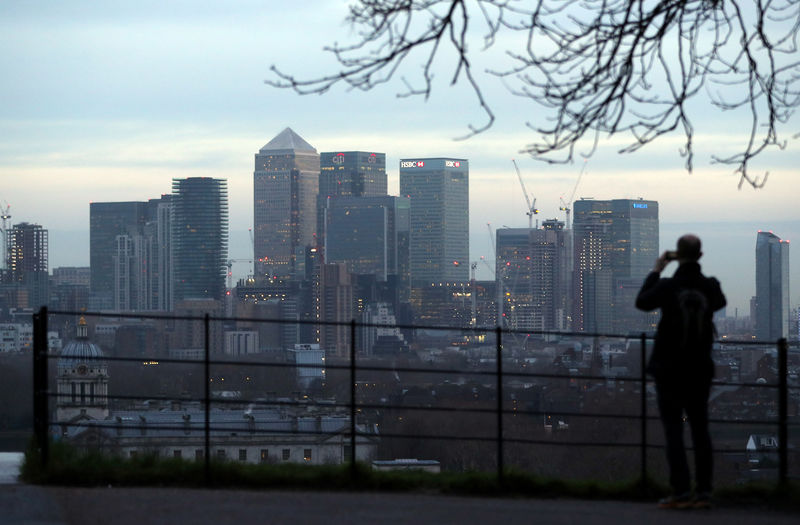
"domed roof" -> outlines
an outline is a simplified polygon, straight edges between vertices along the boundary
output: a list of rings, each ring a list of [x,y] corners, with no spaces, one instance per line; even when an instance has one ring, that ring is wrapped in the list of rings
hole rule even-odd
[[[58,368],[72,368],[76,367],[80,364],[85,364],[89,366],[99,365],[103,355],[102,351],[98,345],[89,341],[87,336],[86,321],[82,317],[78,326],[78,335],[76,339],[69,342],[62,348],[59,355],[58,364]]]
[[[62,348],[58,362],[58,368],[72,368],[85,363],[89,366],[95,366],[99,364],[103,354],[99,346],[84,339],[77,339],[70,342]]]

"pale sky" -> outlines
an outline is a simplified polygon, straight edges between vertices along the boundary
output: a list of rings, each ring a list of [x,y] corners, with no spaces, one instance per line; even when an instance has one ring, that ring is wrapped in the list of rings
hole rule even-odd
[[[570,196],[581,165],[550,166],[517,153],[535,138],[524,124],[537,118],[537,108],[528,101],[509,95],[499,81],[487,79],[483,86],[499,119],[491,130],[465,141],[453,141],[482,117],[468,88],[448,86],[453,67],[444,60],[436,64],[437,84],[430,100],[395,97],[402,86],[398,80],[365,94],[336,87],[323,96],[301,96],[264,85],[271,64],[303,77],[337,70],[322,46],[347,39],[353,34],[343,22],[346,1],[271,2],[83,2],[5,1],[0,4],[0,182],[0,205],[11,204],[11,223],[36,222],[50,230],[50,267],[88,264],[88,218],[90,201],[145,200],[170,191],[172,177],[210,176],[228,179],[230,204],[231,258],[249,258],[247,229],[252,226],[252,181],[254,153],[288,125],[320,151],[367,150],[386,152],[390,192],[397,194],[399,158],[430,156],[470,159],[470,258],[492,257],[487,222],[494,227],[527,225],[525,202],[510,159],[517,158],[527,186],[541,210],[540,219],[565,216],[558,209],[560,196]],[[697,101],[695,171],[689,175],[679,154],[682,136],[669,136],[633,155],[616,154],[624,139],[607,140],[590,160],[575,197],[640,198],[659,200],[662,250],[672,247],[679,234],[692,231],[705,240],[704,272],[718,276],[730,300],[729,314],[747,315],[754,286],[756,230],[772,230],[780,237],[800,242],[799,139],[790,140],[784,150],[764,156],[753,168],[771,173],[764,189],[736,188],[738,178],[730,167],[710,164],[710,155],[734,151],[746,126],[740,115],[707,111],[708,101]],[[800,253],[792,254],[791,304],[800,304]],[[783,129],[786,140],[799,130],[797,115]],[[488,269],[479,265],[478,278],[489,278]],[[413,62],[405,67],[412,73],[418,65]],[[235,273],[247,273],[243,264]]]

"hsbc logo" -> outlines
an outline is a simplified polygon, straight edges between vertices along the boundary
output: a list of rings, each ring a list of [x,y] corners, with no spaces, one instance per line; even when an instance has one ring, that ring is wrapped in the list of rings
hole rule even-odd
[[[345,160],[345,156],[344,153],[338,153],[332,157],[332,162],[335,164],[343,164]]]
[[[460,161],[446,160],[445,161],[445,167],[453,167],[457,168],[460,167]]]
[[[401,161],[400,166],[402,168],[420,168],[424,167],[424,161]]]

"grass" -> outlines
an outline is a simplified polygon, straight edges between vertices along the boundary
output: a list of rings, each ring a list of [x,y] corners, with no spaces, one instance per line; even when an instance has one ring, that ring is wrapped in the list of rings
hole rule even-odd
[[[43,469],[37,450],[32,445],[26,454],[21,470],[21,479],[27,483],[68,486],[142,486],[219,487],[253,489],[335,490],[415,492],[503,497],[523,497],[653,501],[668,492],[667,487],[652,480],[643,486],[639,480],[620,481],[616,483],[549,479],[518,471],[505,471],[503,480],[499,481],[494,473],[476,472],[452,472],[430,473],[417,470],[401,471],[377,471],[358,463],[354,476],[349,465],[314,466],[297,464],[247,464],[230,461],[214,461],[210,462],[209,483],[205,482],[205,462],[145,455],[134,458],[126,458],[94,452],[82,452],[63,443],[51,443],[48,466]],[[773,484],[753,484],[722,488],[714,492],[715,500],[724,505],[762,505],[800,511],[800,485],[791,482],[788,486],[778,487]]]

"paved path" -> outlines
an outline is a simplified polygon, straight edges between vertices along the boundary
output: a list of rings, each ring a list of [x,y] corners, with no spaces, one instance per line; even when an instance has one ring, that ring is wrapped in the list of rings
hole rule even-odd
[[[216,525],[231,523],[238,525],[259,524],[325,525],[346,524],[481,525],[534,523],[538,525],[565,525],[636,524],[645,523],[649,525],[676,524],[687,525],[798,524],[798,515],[754,508],[719,508],[708,511],[666,511],[655,508],[654,504],[604,501],[512,499],[389,493],[350,493],[307,491],[268,491],[159,488],[99,488],[89,489],[29,486],[25,485],[0,485],[0,525],[91,525],[109,524],[122,525],[173,525],[177,524]]]

